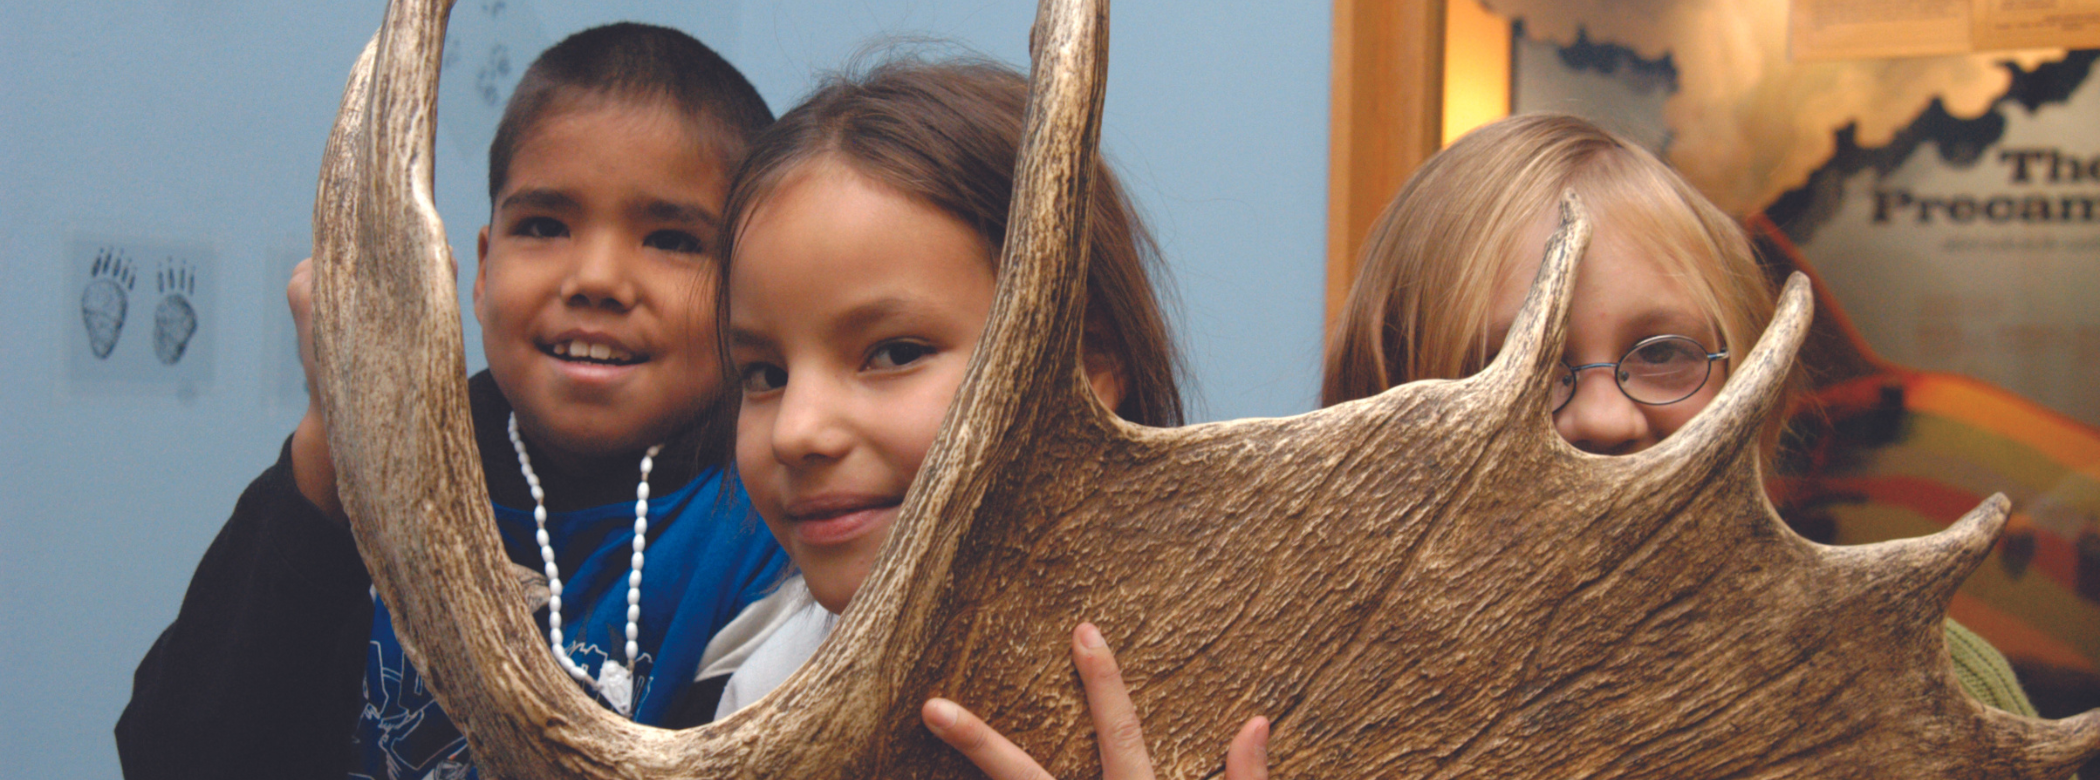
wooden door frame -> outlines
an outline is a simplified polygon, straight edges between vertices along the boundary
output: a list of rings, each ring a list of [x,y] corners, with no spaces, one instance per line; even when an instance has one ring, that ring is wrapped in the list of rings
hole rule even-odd
[[[1356,276],[1361,244],[1374,221],[1416,168],[1441,147],[1445,21],[1445,0],[1335,0],[1334,16],[1325,320],[1329,333]]]

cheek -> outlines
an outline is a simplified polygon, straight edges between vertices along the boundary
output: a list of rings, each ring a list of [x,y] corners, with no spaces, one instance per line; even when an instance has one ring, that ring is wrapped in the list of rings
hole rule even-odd
[[[936,438],[942,422],[959,388],[967,362],[967,355],[942,367],[942,371],[930,376],[893,410],[888,438],[898,470],[913,479]]]
[[[531,266],[514,258],[492,259],[488,261],[494,264],[484,278],[482,297],[476,303],[477,316],[483,328],[485,344],[502,349],[525,351],[537,351],[529,342],[533,324],[557,293],[555,283],[535,273]]]
[[[675,291],[668,297],[675,303],[675,308],[695,330],[713,331],[716,318],[716,304],[718,299],[715,269],[710,266],[695,266],[678,275],[676,279],[668,280],[669,289]]]
[[[490,367],[501,378],[511,378],[534,364],[539,349],[533,339],[533,322],[537,313],[534,300],[520,293],[517,281],[503,274],[492,274],[486,284],[483,296],[476,306],[484,353]]]
[[[719,368],[716,314],[716,296],[712,273],[683,272],[662,275],[649,281],[654,289],[661,290],[659,302],[667,339],[676,341],[685,359],[696,367],[709,370],[711,380]]]
[[[720,358],[719,345],[712,328],[701,330],[676,330],[668,335],[667,341],[673,353],[664,363],[674,387],[670,393],[675,396],[690,399],[702,406],[712,405],[723,391],[736,391],[725,376]]]
[[[1641,408],[1645,416],[1653,438],[1659,441],[1673,435],[1676,431],[1697,414],[1700,406],[1689,406],[1691,399],[1679,404],[1658,407],[1650,406]]]
[[[477,313],[485,329],[500,329],[519,319],[523,301],[514,289],[516,285],[506,275],[491,273],[484,284],[482,294],[476,303]]]
[[[1675,404],[1660,406],[1642,406],[1656,440],[1667,438],[1705,409],[1718,394],[1726,377],[1724,372],[1717,363],[1714,374],[1700,390],[1689,398]]]
[[[770,480],[774,465],[771,453],[769,416],[747,404],[738,415],[734,447],[736,466],[746,491],[761,514],[769,518],[777,514],[778,501]]]

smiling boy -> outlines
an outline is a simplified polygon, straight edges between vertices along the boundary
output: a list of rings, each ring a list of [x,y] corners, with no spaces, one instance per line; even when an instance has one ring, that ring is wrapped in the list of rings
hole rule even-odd
[[[668,726],[693,677],[708,638],[777,581],[786,558],[754,518],[736,480],[724,478],[731,420],[716,419],[721,388],[712,323],[714,248],[728,178],[748,139],[772,120],[763,102],[741,75],[700,43],[667,28],[623,24],[578,33],[549,50],[528,69],[505,113],[490,153],[492,219],[479,235],[473,295],[490,369],[469,381],[470,404],[499,531],[555,653],[587,693],[639,722]],[[465,743],[401,648],[344,524],[318,408],[299,424],[276,465],[251,485],[200,565],[179,614],[138,668],[132,700],[116,729],[128,777],[462,777],[474,774]],[[288,291],[304,332],[305,276],[302,272]]]

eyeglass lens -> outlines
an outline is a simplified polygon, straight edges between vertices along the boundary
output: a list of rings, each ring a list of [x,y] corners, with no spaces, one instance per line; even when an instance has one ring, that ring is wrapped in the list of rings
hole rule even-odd
[[[1680,401],[1697,392],[1709,377],[1711,361],[1703,346],[1691,338],[1682,336],[1661,336],[1640,341],[1616,363],[1585,366],[1583,370],[1610,367],[1622,392],[1631,400],[1648,405],[1661,405]],[[1578,372],[1564,362],[1555,366],[1551,384],[1553,408],[1557,411],[1571,400],[1579,379]]]

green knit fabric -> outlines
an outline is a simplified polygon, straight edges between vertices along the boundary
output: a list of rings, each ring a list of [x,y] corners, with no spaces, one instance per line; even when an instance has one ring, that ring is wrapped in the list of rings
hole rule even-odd
[[[2040,716],[2024,693],[2004,656],[1979,635],[1949,618],[1943,624],[1943,633],[1958,680],[1965,691],[1973,698],[1994,708],[2030,717]],[[2073,775],[2070,780],[2078,780],[2078,775]]]
[[[1972,697],[1993,708],[2031,717],[2039,717],[2037,712],[2022,690],[2004,656],[1979,635],[1950,619],[1943,623],[1943,632],[1958,680],[1965,691]]]

